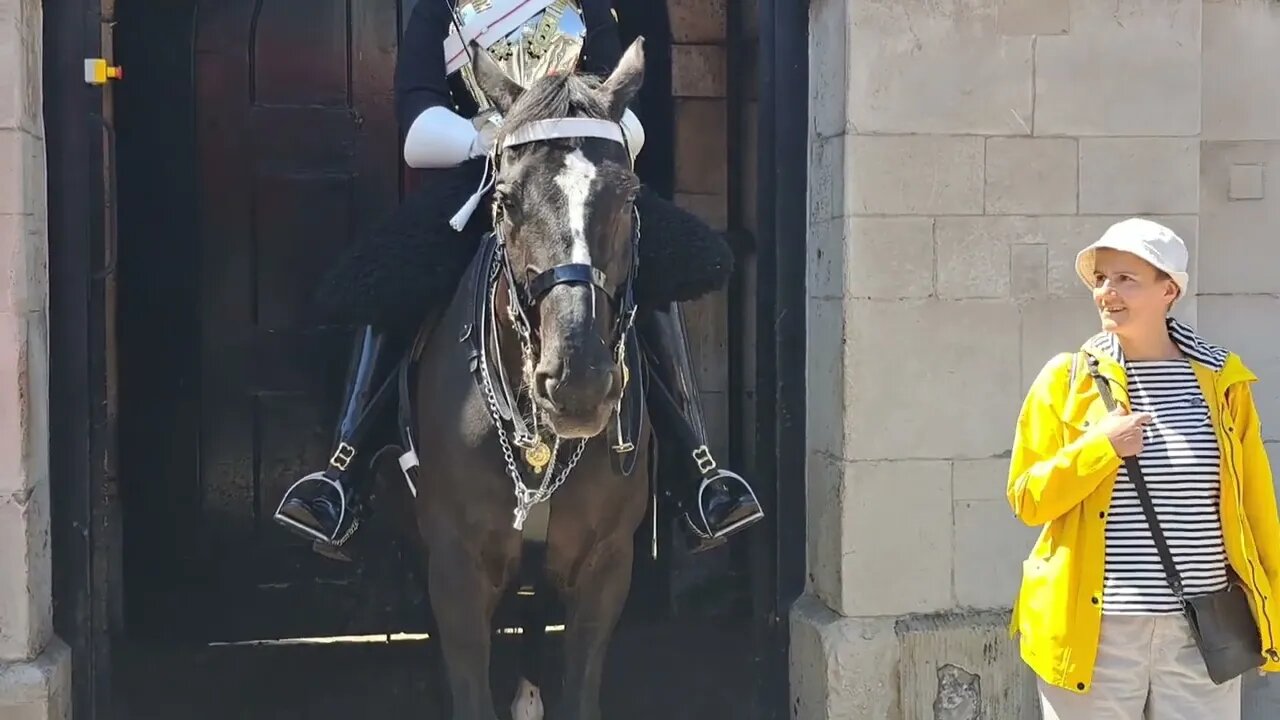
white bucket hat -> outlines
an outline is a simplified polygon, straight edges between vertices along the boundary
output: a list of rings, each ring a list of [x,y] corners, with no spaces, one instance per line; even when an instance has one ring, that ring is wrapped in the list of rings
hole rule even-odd
[[[1182,239],[1170,229],[1156,222],[1141,218],[1131,218],[1116,223],[1109,227],[1100,238],[1078,253],[1076,261],[1076,271],[1084,284],[1092,289],[1096,250],[1100,248],[1108,248],[1132,254],[1146,261],[1169,275],[1179,288],[1179,298],[1186,294],[1189,278],[1187,271],[1188,251]]]

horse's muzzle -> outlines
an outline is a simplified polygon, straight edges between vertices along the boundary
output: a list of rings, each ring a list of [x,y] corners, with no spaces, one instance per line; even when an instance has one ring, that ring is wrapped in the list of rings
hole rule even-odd
[[[598,352],[588,352],[584,348],[569,354],[567,360],[561,352],[543,357],[535,373],[535,396],[547,415],[553,430],[563,438],[593,437],[604,430],[620,397],[622,386],[621,371],[602,344]]]

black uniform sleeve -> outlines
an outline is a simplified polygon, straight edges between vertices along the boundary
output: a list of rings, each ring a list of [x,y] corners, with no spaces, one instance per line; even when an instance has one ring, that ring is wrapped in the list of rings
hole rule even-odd
[[[418,0],[412,11],[398,51],[394,82],[397,115],[402,128],[406,130],[423,111],[431,107],[440,106],[452,107],[453,102],[446,71],[443,45],[450,26],[449,0]]]
[[[583,0],[582,5],[583,16],[586,27],[586,35],[580,67],[582,71],[606,78],[616,67],[621,59],[622,52],[621,41],[617,23],[612,13],[612,0]]]

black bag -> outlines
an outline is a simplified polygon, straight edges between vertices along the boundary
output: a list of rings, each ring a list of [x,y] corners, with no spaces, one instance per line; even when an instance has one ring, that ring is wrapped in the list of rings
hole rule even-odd
[[[1210,677],[1215,684],[1221,684],[1263,664],[1260,635],[1248,601],[1246,590],[1228,566],[1230,581],[1226,589],[1216,592],[1191,596],[1184,595],[1182,581],[1158,522],[1152,502],[1136,457],[1127,457],[1123,460],[1136,490],[1171,589],[1181,604]],[[1108,411],[1115,410],[1115,401],[1108,382],[1099,372],[1097,358],[1088,355],[1089,368]]]

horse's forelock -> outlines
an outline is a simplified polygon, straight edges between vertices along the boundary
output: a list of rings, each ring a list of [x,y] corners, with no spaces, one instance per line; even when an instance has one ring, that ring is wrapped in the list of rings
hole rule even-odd
[[[526,124],[537,121],[573,117],[608,119],[609,115],[606,100],[597,92],[602,80],[590,75],[561,74],[540,78],[522,93],[504,119],[502,134],[506,135],[514,132]]]

